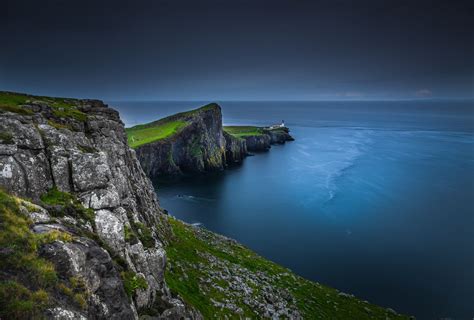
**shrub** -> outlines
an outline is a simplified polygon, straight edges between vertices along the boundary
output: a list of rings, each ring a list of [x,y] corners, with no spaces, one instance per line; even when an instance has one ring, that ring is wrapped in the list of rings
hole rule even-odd
[[[146,281],[142,276],[138,275],[132,271],[126,271],[121,273],[121,274],[123,281],[124,288],[128,296],[130,297],[139,289],[147,289],[148,285]]]

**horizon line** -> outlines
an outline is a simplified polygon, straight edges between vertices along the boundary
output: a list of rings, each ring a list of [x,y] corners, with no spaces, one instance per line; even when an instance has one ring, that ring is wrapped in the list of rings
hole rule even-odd
[[[104,101],[109,102],[205,102],[209,103],[216,102],[359,102],[357,101],[366,102],[396,101],[444,101],[461,100],[474,101],[474,97],[466,97],[454,98],[448,97],[450,98],[409,98],[389,99],[385,98],[377,99],[303,99],[242,99],[103,99]]]

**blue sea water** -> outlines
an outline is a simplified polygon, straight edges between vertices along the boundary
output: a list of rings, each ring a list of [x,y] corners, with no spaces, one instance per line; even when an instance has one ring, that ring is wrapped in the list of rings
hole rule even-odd
[[[474,315],[474,104],[470,101],[361,101],[357,102],[221,102],[225,124],[247,124],[264,125],[285,120],[296,140],[246,159],[243,164],[222,172],[202,177],[190,177],[167,183],[154,182],[162,205],[174,215],[190,223],[201,223],[207,228],[236,239],[262,255],[291,269],[302,276],[353,294],[363,299],[424,319],[472,319]],[[113,102],[127,125],[148,122],[160,117],[199,106],[201,102]]]

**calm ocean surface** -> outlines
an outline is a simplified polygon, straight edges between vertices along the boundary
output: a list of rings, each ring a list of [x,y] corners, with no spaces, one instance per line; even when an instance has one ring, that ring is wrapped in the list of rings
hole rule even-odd
[[[296,141],[247,158],[243,164],[220,173],[165,183],[155,182],[161,205],[173,215],[191,223],[201,223],[207,228],[236,239],[262,255],[289,268],[303,276],[384,306],[425,319],[448,317],[456,319],[473,319],[474,313],[474,102],[450,101],[401,102],[221,102],[225,124],[244,124],[267,125],[284,119]],[[201,102],[110,102],[120,113],[127,126],[150,121],[180,111],[201,106]]]

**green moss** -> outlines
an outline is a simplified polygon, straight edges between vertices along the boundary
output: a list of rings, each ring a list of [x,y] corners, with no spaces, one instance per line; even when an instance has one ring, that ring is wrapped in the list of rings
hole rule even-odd
[[[76,109],[68,107],[53,107],[52,111],[55,116],[59,118],[73,118],[81,122],[83,122],[87,120],[87,115],[84,113]]]
[[[5,132],[0,132],[0,144],[13,144],[13,137],[11,133]]]
[[[128,140],[129,145],[133,148],[149,143],[164,139],[173,135],[178,132],[187,125],[187,122],[179,120],[161,123],[156,123],[156,126],[141,125],[126,129]]]
[[[125,237],[125,241],[131,243],[131,244],[135,244],[136,243],[138,239],[134,231],[130,226],[126,225],[125,224],[124,231]]]
[[[223,129],[228,133],[238,138],[244,138],[250,136],[258,136],[264,134],[264,129],[260,127],[250,126],[224,126]]]
[[[385,309],[349,296],[340,295],[337,290],[312,282],[295,275],[289,270],[259,256],[247,248],[232,241],[226,241],[207,231],[189,226],[175,219],[169,218],[175,236],[167,248],[167,257],[172,268],[166,268],[165,277],[166,281],[171,290],[200,311],[206,319],[220,319],[226,317],[236,317],[225,308],[222,309],[213,305],[211,299],[222,301],[226,298],[224,293],[212,289],[206,292],[201,289],[200,279],[209,279],[205,265],[212,269],[207,259],[203,258],[203,254],[211,255],[219,259],[246,269],[250,272],[267,275],[270,284],[274,287],[288,290],[296,300],[295,304],[299,309],[304,319],[387,319],[408,319],[408,317],[393,315]],[[236,304],[243,309],[245,317],[258,318],[245,304],[239,302]],[[224,281],[214,281],[223,288],[229,285]],[[254,295],[258,293],[260,289],[257,285],[253,285]],[[196,269],[196,265],[203,266]]]
[[[40,198],[43,203],[51,205],[68,205],[73,204],[74,200],[74,197],[70,194],[65,192],[59,191],[57,187],[55,185],[54,187],[50,189],[47,193],[43,194]]]
[[[195,137],[192,142],[189,150],[190,150],[191,155],[196,158],[200,158],[203,156],[203,152],[201,146],[199,142],[199,137]]]
[[[72,128],[70,126],[63,124],[57,122],[52,120],[48,120],[48,125],[49,125],[59,130],[61,129],[65,129],[72,130]]]
[[[93,148],[94,147],[84,146],[78,146],[79,150],[81,150],[81,152],[86,153],[93,153],[97,152],[97,149]]]
[[[59,210],[50,210],[50,213],[56,216],[61,217],[65,215],[71,215],[77,218],[80,218],[90,222],[94,227],[95,221],[95,214],[94,210],[90,208],[85,208],[72,194],[65,192],[59,191],[57,187],[53,186],[47,193],[43,194],[40,198],[43,203],[49,205],[56,206],[60,206]]]
[[[125,291],[129,297],[132,297],[136,290],[141,289],[147,289],[148,285],[145,279],[141,276],[131,271],[126,271],[121,273],[122,278]]]
[[[154,248],[155,246],[155,241],[152,235],[152,232],[150,228],[139,222],[132,222],[131,225],[135,232],[137,237],[139,238],[145,248]]]

